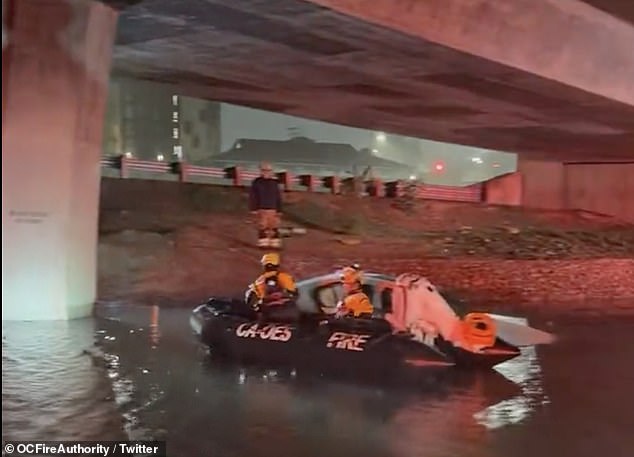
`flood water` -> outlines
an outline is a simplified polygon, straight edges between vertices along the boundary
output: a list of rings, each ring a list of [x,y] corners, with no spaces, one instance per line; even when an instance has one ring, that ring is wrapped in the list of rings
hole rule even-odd
[[[21,323],[3,322],[2,439],[166,439],[170,456],[329,457],[524,457],[546,456],[561,457],[634,457],[634,319],[556,317],[547,329],[561,337],[554,346],[527,349],[521,358],[498,367],[498,371],[441,381],[420,389],[386,387],[368,382],[363,385],[286,370],[223,366],[211,361],[190,334],[187,311],[112,305],[98,307],[98,318],[66,322]]]

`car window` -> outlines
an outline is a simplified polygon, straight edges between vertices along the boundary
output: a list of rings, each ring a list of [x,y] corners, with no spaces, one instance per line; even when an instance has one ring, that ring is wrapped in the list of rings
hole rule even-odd
[[[343,289],[341,283],[337,282],[321,285],[315,288],[313,292],[313,297],[319,308],[333,311],[339,301],[343,300]],[[391,297],[392,293],[392,288],[385,285],[367,284],[362,285],[363,292],[368,296],[375,309],[381,309],[388,312],[392,309]]]
[[[314,298],[319,307],[323,309],[334,309],[339,301],[343,298],[343,292],[341,284],[338,281],[333,283],[319,286],[315,289],[314,294]]]
[[[387,312],[392,312],[392,293],[393,289],[390,287],[386,287],[381,290],[380,297],[380,303],[381,309]]]

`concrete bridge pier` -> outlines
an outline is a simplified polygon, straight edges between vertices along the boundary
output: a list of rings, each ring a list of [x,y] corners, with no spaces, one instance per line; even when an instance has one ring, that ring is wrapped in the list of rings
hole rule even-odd
[[[103,121],[118,11],[98,2],[89,0],[11,0],[3,2],[3,37],[7,42],[3,43],[2,172],[2,320],[63,320],[91,315],[96,295],[96,259],[100,162]]]

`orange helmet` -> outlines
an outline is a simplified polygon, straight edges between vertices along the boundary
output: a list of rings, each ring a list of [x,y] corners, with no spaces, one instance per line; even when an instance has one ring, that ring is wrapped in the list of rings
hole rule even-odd
[[[280,265],[280,257],[278,253],[267,253],[269,254],[264,254],[261,259],[261,265],[266,269],[271,269],[278,268]]]
[[[359,264],[353,264],[353,265],[346,267],[342,270],[340,275],[340,279],[343,284],[353,284],[362,282],[362,273]]]

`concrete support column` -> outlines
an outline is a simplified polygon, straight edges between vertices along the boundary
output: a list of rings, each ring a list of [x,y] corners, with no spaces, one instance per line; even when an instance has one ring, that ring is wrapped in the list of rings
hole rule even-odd
[[[498,176],[484,183],[484,201],[488,204],[497,205],[520,206],[523,202],[523,175],[519,172],[514,172]]]
[[[565,200],[564,163],[556,162],[525,160],[520,158],[518,162],[518,171],[522,174],[521,183],[522,205],[531,208],[553,210],[560,210],[566,208]]]
[[[8,3],[10,14],[7,48],[3,48],[2,207],[3,320],[67,319],[89,315],[96,297],[96,265],[101,142],[113,43],[116,29],[117,12],[109,7],[91,0],[15,0]]]
[[[626,222],[634,224],[634,161],[619,163],[570,163],[564,165],[565,177],[565,199],[567,208],[588,211],[614,217]]]
[[[3,50],[4,50],[8,43],[8,29],[5,20],[6,17],[8,12],[6,6],[7,6],[7,2],[6,0],[2,0],[2,46]]]

